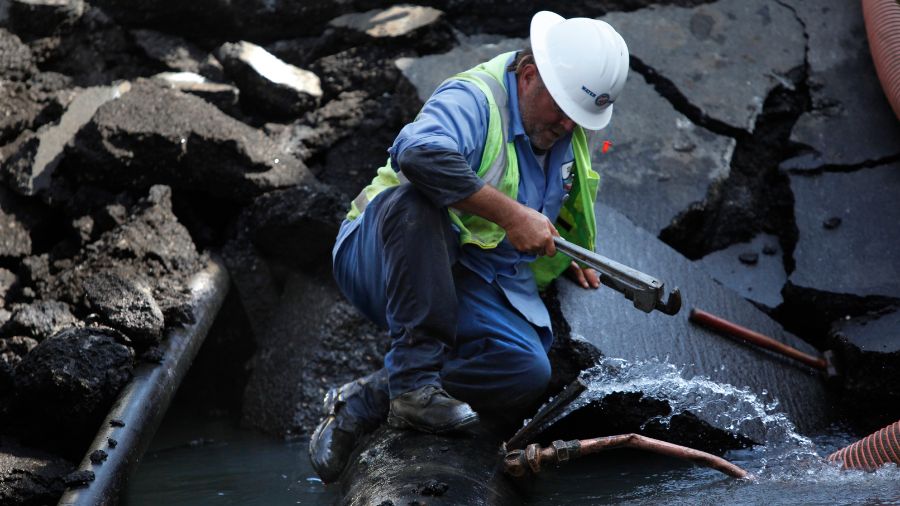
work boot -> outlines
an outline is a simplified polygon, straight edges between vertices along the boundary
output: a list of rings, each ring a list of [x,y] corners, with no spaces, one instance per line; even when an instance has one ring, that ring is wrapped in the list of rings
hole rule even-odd
[[[469,405],[452,397],[442,389],[433,385],[427,385],[418,389],[404,393],[391,401],[388,423],[392,427],[400,429],[413,429],[425,432],[438,434],[461,430],[470,427],[479,421],[478,416]]]
[[[362,436],[374,429],[381,421],[364,420],[353,414],[347,406],[348,402],[363,402],[366,388],[377,389],[376,382],[386,382],[386,373],[380,371],[369,376],[352,381],[338,388],[332,388],[325,395],[323,409],[325,417],[316,428],[310,440],[309,453],[311,465],[323,482],[329,483],[337,480],[348,462],[349,458]],[[387,399],[386,395],[380,400],[379,396],[369,392],[370,396],[377,404],[386,403]],[[375,410],[381,412],[382,421],[387,407]]]

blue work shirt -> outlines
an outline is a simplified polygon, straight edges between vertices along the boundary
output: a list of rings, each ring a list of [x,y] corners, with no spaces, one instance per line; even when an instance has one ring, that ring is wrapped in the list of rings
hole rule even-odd
[[[393,167],[401,167],[397,160],[405,150],[412,148],[430,148],[455,151],[463,155],[474,172],[479,168],[487,135],[489,112],[488,100],[477,86],[466,81],[450,80],[440,86],[426,102],[416,120],[403,128],[389,150]],[[515,143],[520,175],[517,199],[519,203],[541,212],[552,222],[556,221],[565,195],[561,168],[565,165],[571,167],[574,157],[571,145],[571,134],[564,135],[545,155],[545,166],[541,165],[531,146],[520,116],[515,72],[506,72],[506,85],[509,99],[510,119],[507,140]],[[499,287],[513,307],[535,326],[551,329],[550,315],[538,294],[537,286],[529,264],[537,257],[516,250],[505,238],[496,248],[486,250],[470,244],[461,246],[459,261],[489,284]],[[343,238],[354,228],[352,223],[346,223],[339,234],[337,248]]]
[[[487,98],[473,83],[451,79],[439,87],[425,105],[416,121],[407,125],[399,134],[390,150],[393,166],[399,166],[396,160],[404,150],[414,147],[430,147],[457,151],[463,155],[474,172],[480,167],[488,127],[489,109]],[[571,133],[560,139],[546,154],[546,169],[541,166],[523,126],[519,109],[516,77],[514,72],[506,72],[506,85],[509,97],[510,119],[507,140],[514,142],[519,165],[520,177],[517,199],[520,203],[540,212],[555,222],[560,210],[564,194],[561,167],[572,162],[574,157],[571,145]],[[459,261],[489,283],[496,283],[513,306],[534,325],[550,328],[550,320],[546,308],[538,296],[536,284],[529,264],[536,256],[517,251],[505,238],[496,248],[486,250],[473,245],[463,245]]]

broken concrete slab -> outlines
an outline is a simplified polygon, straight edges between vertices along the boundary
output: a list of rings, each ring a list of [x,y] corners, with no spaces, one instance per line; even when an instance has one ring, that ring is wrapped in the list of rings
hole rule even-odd
[[[791,140],[811,148],[783,163],[781,168],[806,170],[819,168],[825,165],[858,165],[900,155],[900,123],[893,114],[881,87],[871,59],[861,7],[854,2],[835,2],[825,5],[814,0],[788,0],[784,3],[792,6],[803,23],[809,40],[808,45],[809,85],[812,110],[805,113],[798,119],[791,133]]]
[[[110,407],[118,392],[130,378],[133,369],[134,351],[123,343],[124,336],[114,330],[102,327],[68,328],[43,341],[22,359],[15,372],[16,400],[13,412],[17,423],[34,430],[39,427],[42,438],[49,440],[62,439],[63,447],[77,446],[83,452],[83,438],[92,435]]]
[[[195,95],[214,105],[227,114],[234,117],[239,116],[239,89],[229,84],[211,82],[201,75],[191,72],[165,72],[154,75],[152,78],[163,82],[172,88],[182,92]]]
[[[12,293],[17,281],[17,276],[12,272],[4,268],[0,268],[0,308],[6,307],[7,300]],[[2,327],[4,322],[0,322],[0,327]]]
[[[467,70],[504,52],[520,50],[526,48],[528,43],[527,39],[506,38],[500,36],[484,35],[460,37],[457,47],[446,53],[437,55],[430,55],[416,58],[410,57],[403,57],[396,60],[395,64],[415,87],[421,101],[425,102],[439,85],[446,79],[460,72]]]
[[[146,80],[139,80],[133,84],[131,91],[119,99],[102,105],[90,122],[80,131],[67,155],[74,159],[72,164],[67,163],[67,175],[78,181],[95,182],[107,188],[144,188],[157,183],[165,183],[175,187],[195,190],[233,201],[248,201],[255,196],[274,189],[303,184],[315,184],[315,180],[301,161],[278,150],[276,146],[264,133],[232,118],[202,99]]]
[[[367,115],[378,113],[374,110],[377,102],[368,99],[368,92],[361,90],[351,92],[343,92],[335,99],[307,114],[304,119],[287,126],[267,124],[271,135],[281,149],[301,159],[306,160],[329,148],[337,141],[351,134],[353,130],[361,125]]]
[[[238,241],[249,240],[265,256],[296,268],[313,269],[317,266],[329,263],[334,240],[348,209],[346,196],[324,185],[317,188],[303,186],[270,192],[257,198],[238,218]]]
[[[22,335],[32,337],[40,341],[62,330],[80,322],[72,313],[68,304],[57,300],[40,300],[26,304],[15,304],[11,307],[12,313],[11,318],[2,329],[3,333],[7,335]]]
[[[211,80],[221,82],[224,78],[224,72],[222,66],[215,57],[179,36],[146,29],[135,29],[130,32],[138,46],[151,58],[158,61],[174,72],[187,72],[199,74]]]
[[[27,276],[34,290],[40,297],[57,299],[88,311],[88,305],[85,299],[85,286],[92,275],[105,270],[114,270],[127,279],[144,279],[150,285],[153,297],[161,309],[167,326],[191,321],[190,294],[187,287],[192,276],[201,270],[204,263],[203,257],[199,255],[188,231],[179,223],[172,210],[171,190],[164,186],[153,186],[147,196],[128,209],[128,215],[123,223],[104,233],[95,241],[87,245],[73,258],[55,262],[52,275],[48,270],[44,260],[33,258],[29,261],[32,275]]]
[[[0,28],[0,77],[7,80],[19,81],[23,81],[37,72],[33,56],[29,47],[22,42],[19,37],[4,28]]]
[[[593,168],[601,174],[599,200],[617,209],[633,221],[655,235],[668,226],[676,216],[693,203],[704,200],[709,184],[728,176],[731,158],[736,142],[733,138],[716,134],[696,125],[676,110],[647,83],[640,74],[630,70],[625,91],[615,105],[615,113],[609,126],[605,130],[591,134],[591,151]],[[603,143],[609,139],[613,144],[607,153],[603,154]]]
[[[399,54],[410,53],[402,50],[397,51],[377,46],[368,45],[352,48],[320,58],[310,64],[310,69],[320,76],[324,95],[322,100],[331,101],[346,92],[353,93],[365,92],[368,96],[374,98],[385,95],[392,95],[405,91],[399,87],[404,84],[401,72],[393,63]]]
[[[339,30],[337,36],[343,39],[345,44],[373,43],[388,43],[413,47],[420,52],[442,52],[450,49],[455,39],[451,26],[447,23],[443,11],[430,7],[405,4],[403,5],[394,5],[385,9],[374,9],[366,12],[345,14],[329,21],[329,26]]]
[[[630,12],[613,12],[601,18],[611,24],[624,38],[631,54],[674,85],[690,106],[698,108],[701,115],[741,130],[753,131],[757,116],[761,113],[765,99],[773,89],[786,84],[788,72],[804,65],[805,41],[803,27],[789,8],[775,0],[723,0],[690,8],[662,5],[656,5]],[[629,92],[627,85],[623,97]]]
[[[82,127],[90,121],[99,107],[107,102],[118,98],[131,89],[130,83],[124,82],[113,86],[95,87],[80,90],[71,101],[58,123],[44,126],[33,135],[17,142],[19,148],[8,154],[3,162],[3,169],[12,189],[25,196],[34,195],[47,189],[50,185],[53,174],[63,157],[66,145],[71,142]]]
[[[241,91],[241,100],[248,111],[279,118],[289,118],[296,117],[318,106],[323,93],[319,77],[314,73],[286,63],[276,57],[261,47],[245,41],[234,43],[226,43],[217,49],[215,54],[224,67],[226,73],[237,85]]]
[[[0,236],[0,257],[20,258],[31,254],[32,243],[29,231],[38,216],[30,215],[31,208],[16,195],[0,186],[0,228],[3,232]]]
[[[747,388],[767,403],[777,399],[781,410],[803,431],[827,422],[824,386],[814,370],[750,346],[715,334],[688,321],[689,309],[697,307],[767,335],[809,353],[815,353],[814,349],[798,338],[786,332],[753,305],[711,279],[701,269],[606,205],[599,204],[596,211],[600,253],[658,278],[670,288],[681,288],[684,305],[679,314],[671,317],[658,312],[646,314],[637,310],[617,292],[603,288],[598,291],[587,291],[566,280],[558,281],[561,312],[571,328],[571,334],[582,336],[597,347],[607,357],[621,358],[634,363],[656,360],[665,361],[682,370],[686,378],[695,375],[707,376],[713,381]]]
[[[797,287],[826,292],[864,297],[877,295],[900,298],[900,264],[896,261],[900,248],[900,208],[895,197],[900,193],[900,162],[848,173],[825,173],[815,176],[792,174],[790,182],[795,201],[795,217],[799,235],[794,254],[797,267],[788,280]],[[839,226],[828,228],[829,222],[838,223],[831,218],[840,218]]]
[[[328,24],[333,27],[344,28],[363,33],[373,38],[393,38],[406,36],[413,32],[436,22],[443,17],[443,12],[435,8],[413,5],[397,5],[384,9],[374,9],[366,12],[346,14],[333,19]]]
[[[256,353],[250,363],[252,369],[244,392],[242,417],[243,423],[275,434],[310,433],[321,418],[321,403],[328,388],[339,385],[369,373],[381,367],[386,344],[386,336],[360,314],[346,301],[329,278],[317,278],[297,272],[289,272],[281,300],[270,328],[256,343]]]
[[[70,26],[84,13],[85,5],[84,0],[8,0],[8,22],[10,27],[16,34],[29,40],[52,35],[65,27]]]
[[[724,249],[709,254],[694,262],[711,277],[725,286],[735,291],[740,296],[769,308],[775,308],[783,302],[781,291],[787,279],[778,238],[768,234],[759,234],[751,242],[735,244]]]
[[[84,285],[85,301],[90,310],[97,313],[101,322],[124,333],[134,342],[136,347],[143,348],[157,344],[161,341],[164,324],[164,316],[151,291],[149,283],[144,280],[134,276],[134,272],[117,272],[113,270],[100,272],[86,279]]]
[[[900,308],[894,306],[878,312],[858,317],[839,320],[832,328],[829,338],[832,348],[840,360],[839,366],[842,377],[842,400],[844,411],[864,433],[894,422],[900,417],[900,370]]]
[[[0,437],[0,504],[52,504],[57,502],[65,488],[63,478],[75,469],[75,464],[64,459],[58,455],[26,445],[9,437]]]

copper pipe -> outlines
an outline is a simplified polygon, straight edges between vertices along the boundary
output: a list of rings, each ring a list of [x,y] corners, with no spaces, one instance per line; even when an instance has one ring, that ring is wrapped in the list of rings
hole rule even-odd
[[[584,440],[556,441],[544,449],[537,444],[528,445],[525,450],[515,450],[507,453],[504,462],[506,472],[513,476],[524,476],[528,470],[534,473],[540,472],[542,464],[548,462],[555,465],[559,465],[580,456],[618,448],[630,448],[639,449],[691,461],[704,466],[709,467],[735,478],[745,478],[750,477],[748,472],[720,457],[702,451],[632,433]]]
[[[788,345],[784,344],[769,337],[736,324],[699,309],[691,309],[689,320],[701,324],[713,330],[733,336],[801,362],[814,368],[825,371],[829,368],[825,359],[812,356]]]

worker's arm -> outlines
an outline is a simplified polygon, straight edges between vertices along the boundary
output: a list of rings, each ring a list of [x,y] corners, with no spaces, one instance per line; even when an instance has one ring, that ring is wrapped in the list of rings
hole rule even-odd
[[[455,151],[418,147],[405,150],[398,159],[401,170],[410,182],[438,207],[453,207],[467,213],[476,215],[498,224],[504,229],[511,244],[521,252],[553,256],[556,252],[552,237],[559,234],[548,218],[542,214],[523,205],[487,184],[474,173],[463,156]]]

